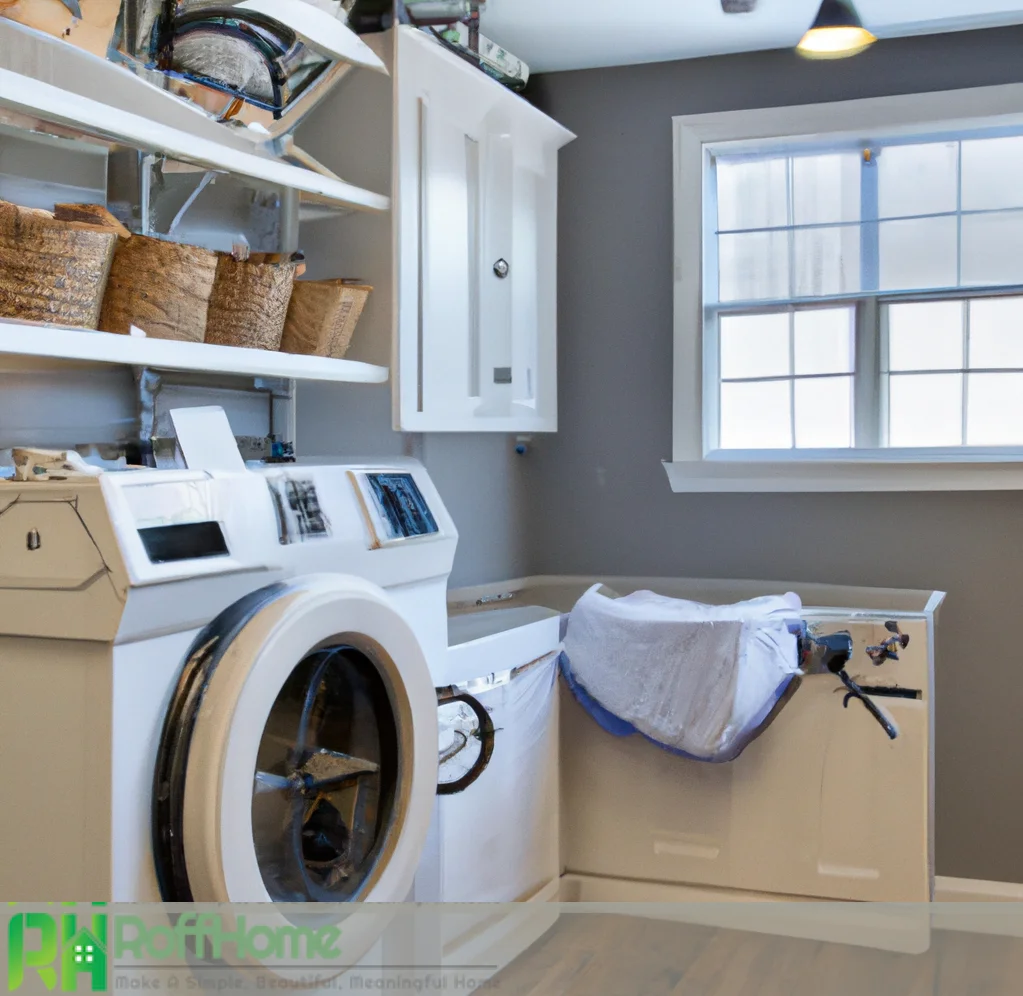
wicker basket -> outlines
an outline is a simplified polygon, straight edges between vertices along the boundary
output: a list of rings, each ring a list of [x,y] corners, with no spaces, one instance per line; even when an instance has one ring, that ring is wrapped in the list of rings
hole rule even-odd
[[[98,324],[103,296],[118,238],[118,231],[95,225],[57,220],[51,212],[26,208],[0,201],[0,317],[95,329]]]
[[[209,311],[205,341],[213,344],[276,350],[280,347],[296,272],[297,264],[289,260],[280,262],[239,261],[228,255],[222,255],[219,260]]]
[[[370,286],[344,283],[341,279],[320,281],[297,281],[294,286],[281,346],[281,351],[340,359],[344,356],[350,345],[354,331],[372,290]]]
[[[111,40],[115,32],[121,7],[121,0],[80,0],[80,16],[76,16],[62,0],[12,0],[0,0],[0,15],[53,36],[102,58],[106,58]]]
[[[205,336],[209,306],[217,271],[218,258],[216,253],[200,248],[136,235],[121,244],[116,251],[100,318],[100,329],[113,333],[128,334],[133,324],[152,337],[182,341],[202,342]]]

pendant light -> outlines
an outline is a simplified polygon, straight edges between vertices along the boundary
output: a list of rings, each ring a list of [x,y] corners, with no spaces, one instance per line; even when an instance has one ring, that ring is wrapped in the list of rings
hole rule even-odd
[[[853,56],[865,50],[878,39],[864,27],[851,0],[823,0],[815,21],[798,44],[797,52],[810,59],[835,59]]]

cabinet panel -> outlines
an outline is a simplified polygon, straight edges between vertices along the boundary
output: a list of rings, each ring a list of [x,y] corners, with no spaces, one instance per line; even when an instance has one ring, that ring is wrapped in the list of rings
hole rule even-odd
[[[478,243],[479,139],[444,112],[440,101],[419,100],[421,138],[419,187],[421,192],[418,318],[416,361],[422,372],[417,378],[416,411],[428,411],[449,418],[471,417],[471,387],[475,379],[473,356],[478,335],[479,304],[468,291],[476,276],[471,256]]]
[[[479,268],[480,290],[480,400],[474,414],[480,418],[507,416],[511,412],[512,394],[516,382],[512,351],[512,322],[513,290],[519,278],[521,260],[514,242],[513,231],[515,157],[511,132],[500,126],[499,115],[494,114],[486,122],[485,156],[482,192],[483,227],[482,256]]]
[[[556,217],[557,153],[573,136],[520,98],[417,31],[400,28],[397,39],[396,188],[395,202],[399,281],[397,307],[395,425],[404,431],[554,431],[556,427]]]

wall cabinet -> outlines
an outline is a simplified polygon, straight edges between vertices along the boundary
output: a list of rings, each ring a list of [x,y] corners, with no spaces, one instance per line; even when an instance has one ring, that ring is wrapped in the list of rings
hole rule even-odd
[[[406,431],[460,431],[543,432],[557,429],[556,287],[558,150],[575,137],[528,103],[420,31],[399,27],[395,41],[394,201],[396,257],[396,329],[393,360],[396,427]]]

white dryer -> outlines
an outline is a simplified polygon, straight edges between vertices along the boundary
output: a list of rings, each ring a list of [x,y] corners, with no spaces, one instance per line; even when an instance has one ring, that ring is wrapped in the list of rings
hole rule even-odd
[[[447,654],[446,588],[458,535],[430,479],[420,464],[397,462],[389,466],[292,466],[234,473],[143,471],[105,474],[98,478],[0,485],[0,849],[0,895],[22,901],[404,901],[409,895],[430,824],[437,784],[437,699],[429,662]]]

